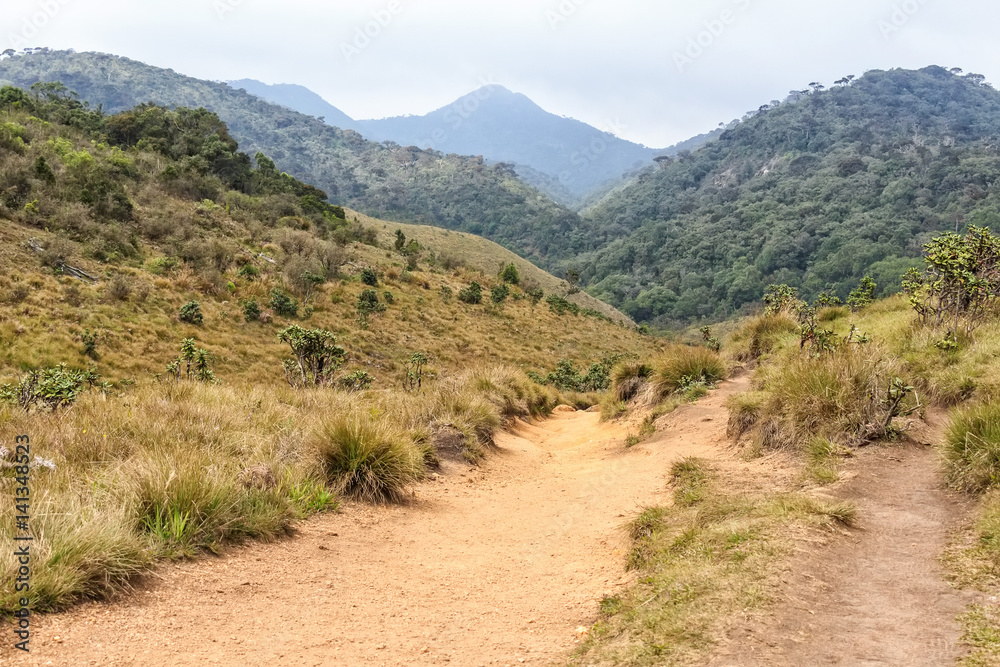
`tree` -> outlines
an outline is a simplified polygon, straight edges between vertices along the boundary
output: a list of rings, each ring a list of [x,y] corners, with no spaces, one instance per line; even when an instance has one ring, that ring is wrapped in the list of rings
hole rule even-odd
[[[491,288],[491,300],[495,305],[500,306],[506,301],[510,293],[510,287],[505,283],[501,283]]]
[[[424,369],[428,362],[427,357],[423,354],[418,352],[411,355],[407,362],[406,373],[404,380],[404,388],[408,391],[418,391],[422,386],[422,380]]]
[[[278,334],[278,341],[288,343],[295,357],[287,360],[283,364],[287,379],[292,387],[311,386],[328,386],[333,383],[335,374],[346,358],[347,354],[346,350],[337,344],[337,338],[333,333],[320,329],[308,330],[293,324]]]
[[[406,237],[402,230],[399,228],[396,232],[394,246],[397,252],[402,253],[406,247]]]
[[[500,279],[505,283],[513,285],[520,285],[520,276],[517,267],[513,262],[505,266],[501,271],[499,275]]]

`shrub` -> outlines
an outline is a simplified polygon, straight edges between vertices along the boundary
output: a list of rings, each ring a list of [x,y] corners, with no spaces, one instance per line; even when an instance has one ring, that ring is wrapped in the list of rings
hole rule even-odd
[[[390,291],[387,290],[383,292],[383,298],[386,304],[390,305],[394,303],[395,299],[394,294]]]
[[[440,288],[442,302],[446,303],[450,303],[451,299],[453,295],[453,291],[451,287],[445,285]]]
[[[58,366],[28,373],[16,384],[8,384],[0,385],[0,401],[14,403],[26,411],[34,407],[56,410],[61,407],[70,405],[75,402],[81,393],[90,388],[100,385],[100,377],[92,371],[83,371],[70,369],[64,364]]]
[[[311,443],[317,454],[320,471],[336,492],[370,502],[400,501],[407,486],[419,480],[424,472],[423,454],[408,438],[385,423],[362,415],[336,415],[323,420],[312,436]]]
[[[991,401],[955,411],[946,432],[943,448],[949,480],[952,486],[961,490],[979,493],[1000,485],[1000,403]]]
[[[342,377],[338,382],[341,387],[348,391],[363,391],[369,389],[376,379],[366,371],[362,370],[357,370]]]
[[[406,364],[406,373],[404,379],[404,388],[408,391],[417,391],[421,389],[424,370],[429,361],[423,353],[416,352],[411,355]]]
[[[560,316],[568,312],[572,313],[574,315],[580,315],[580,307],[576,304],[571,302],[564,298],[554,294],[550,294],[546,299],[547,302],[551,311]]]
[[[480,304],[482,300],[482,288],[480,284],[474,281],[467,287],[459,291],[458,298],[462,302],[473,305]]]
[[[123,302],[128,300],[132,292],[132,284],[128,278],[121,274],[116,274],[111,280],[105,292],[106,299],[110,302]]]
[[[861,281],[859,287],[851,292],[846,303],[854,313],[874,303],[877,289],[877,284],[871,276],[865,276]]]
[[[343,363],[347,355],[346,350],[337,344],[337,337],[329,331],[319,329],[309,330],[294,325],[278,333],[278,341],[288,343],[296,358],[284,362],[286,377],[291,386],[327,386],[333,382],[334,375]]]
[[[249,281],[253,281],[260,277],[260,272],[258,268],[251,264],[243,264],[238,271],[239,276]]]
[[[295,317],[298,315],[299,305],[297,301],[289,295],[277,288],[273,288],[270,294],[269,307],[277,314],[284,317]]]
[[[683,390],[693,383],[701,382],[710,385],[722,380],[727,376],[727,368],[718,353],[703,347],[673,346],[653,365],[652,384],[658,396],[662,398]]]
[[[763,300],[765,307],[765,315],[776,315],[782,313],[791,313],[799,303],[797,289],[784,284],[773,284],[767,286]]]
[[[369,288],[362,291],[356,303],[357,321],[362,328],[367,329],[369,321],[369,317],[374,314],[379,314],[386,311],[387,306],[379,301],[378,293],[374,288]]]
[[[248,323],[260,321],[261,316],[261,310],[259,304],[256,299],[248,299],[240,302],[245,321]]]
[[[513,262],[505,266],[500,272],[499,276],[502,281],[507,284],[516,285],[520,285],[520,275],[516,265]]]
[[[505,282],[492,287],[491,292],[491,299],[494,304],[498,306],[502,305],[510,295],[510,288]]]
[[[99,335],[87,329],[81,335],[81,341],[84,347],[83,352],[84,355],[94,360],[98,360],[99,356],[96,350]]]
[[[202,325],[204,318],[200,308],[200,304],[196,301],[190,301],[183,306],[180,310],[179,317],[180,321],[195,325]]]
[[[361,272],[360,279],[363,284],[373,287],[378,287],[378,277],[376,271],[370,267],[365,267]]]

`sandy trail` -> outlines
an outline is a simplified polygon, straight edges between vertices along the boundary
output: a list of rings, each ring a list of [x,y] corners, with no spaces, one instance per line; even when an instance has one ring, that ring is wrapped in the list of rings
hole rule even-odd
[[[783,577],[783,600],[762,621],[733,627],[709,664],[715,667],[738,667],[815,665],[928,667],[952,664],[967,651],[960,641],[961,631],[956,617],[979,596],[949,586],[939,559],[945,549],[950,534],[970,511],[969,502],[944,490],[940,461],[932,447],[908,443],[864,449],[846,465],[844,481],[831,489],[830,495],[855,502],[859,509],[859,527],[814,543],[803,543]],[[937,440],[935,434],[923,439],[925,443]]]
[[[576,628],[594,623],[600,598],[625,584],[623,523],[643,506],[667,502],[666,474],[672,461],[686,455],[723,456],[727,396],[746,387],[744,380],[725,384],[702,401],[668,417],[669,428],[644,444],[625,450],[626,425],[600,424],[596,413],[560,413],[540,424],[523,424],[499,438],[498,449],[480,469],[451,464],[437,480],[418,486],[414,500],[405,506],[375,507],[352,504],[339,514],[314,518],[301,526],[296,537],[270,545],[251,544],[222,556],[161,567],[136,593],[114,603],[89,603],[62,614],[35,617],[31,657],[0,647],[0,665],[420,665],[433,664],[484,665],[563,664],[577,639]]]

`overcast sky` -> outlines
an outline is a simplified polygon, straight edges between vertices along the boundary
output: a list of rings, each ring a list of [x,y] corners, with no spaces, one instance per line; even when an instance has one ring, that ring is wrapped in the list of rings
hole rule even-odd
[[[573,117],[637,142],[661,148],[706,131],[816,80],[828,85],[845,75],[896,67],[915,68],[936,64],[980,73],[1000,84],[1000,60],[996,48],[1000,4],[983,0],[583,0],[281,0],[5,0],[0,32],[3,47],[28,45],[115,53],[200,78],[222,80],[253,78],[270,83],[297,83],[309,87],[355,119],[427,113],[486,83],[498,83],[525,94],[552,113]]]

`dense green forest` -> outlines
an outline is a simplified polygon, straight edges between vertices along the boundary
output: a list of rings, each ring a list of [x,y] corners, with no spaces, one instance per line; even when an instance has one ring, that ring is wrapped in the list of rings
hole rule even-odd
[[[578,216],[521,182],[508,164],[489,165],[480,157],[467,157],[367,141],[355,132],[331,127],[320,120],[265,101],[221,83],[203,81],[113,55],[59,51],[38,51],[0,60],[0,80],[26,89],[36,82],[59,82],[91,104],[108,113],[117,113],[147,102],[173,107],[205,108],[217,114],[247,153],[263,152],[272,158],[279,169],[328,193],[330,201],[375,216],[436,225],[482,235],[539,262],[552,254],[552,245],[568,230],[581,227]],[[560,253],[574,253],[566,239],[558,242]]]
[[[352,131],[343,131],[220,84],[202,81],[114,56],[47,51],[0,60],[0,79],[27,85],[37,81],[58,81],[108,112],[119,112],[148,101],[215,111],[247,152],[264,151],[278,168],[321,188],[333,203],[378,215],[481,234],[561,275],[578,275],[587,291],[623,310],[637,320],[665,325],[730,316],[759,302],[768,283],[788,283],[810,299],[827,290],[843,299],[865,274],[874,276],[881,294],[898,291],[900,275],[917,264],[922,244],[938,231],[960,229],[970,224],[1000,228],[1000,194],[995,183],[1000,170],[1000,95],[979,76],[933,66],[919,71],[871,71],[858,78],[845,77],[830,91],[817,84],[779,104],[767,104],[699,149],[664,159],[578,216],[519,180],[510,165],[369,141]]]
[[[898,291],[900,275],[917,264],[922,245],[937,231],[975,224],[1000,228],[1000,96],[977,75],[931,67],[918,71],[874,71],[825,91],[819,86],[777,106],[768,105],[699,150],[650,171],[588,212],[593,250],[577,260],[588,291],[622,308],[637,320],[665,322],[724,317],[759,299],[768,283],[789,283],[810,299],[826,290],[844,298],[865,274],[874,275],[882,293]]]

